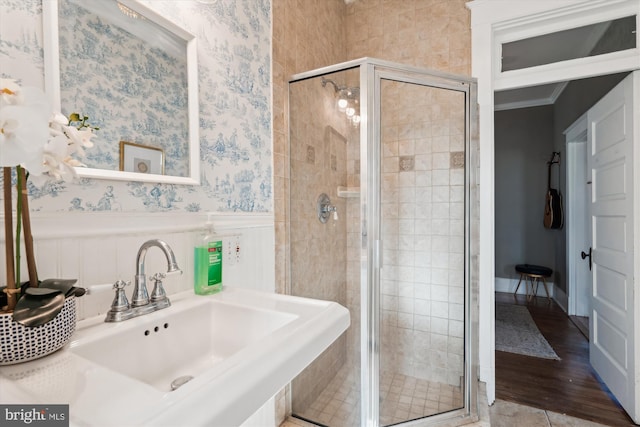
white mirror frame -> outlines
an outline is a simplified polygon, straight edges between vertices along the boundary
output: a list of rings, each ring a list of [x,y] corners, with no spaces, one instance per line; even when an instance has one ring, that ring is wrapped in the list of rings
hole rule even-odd
[[[133,181],[175,184],[200,185],[199,111],[198,92],[198,74],[196,40],[194,35],[150,9],[135,0],[118,0],[119,2],[169,31],[185,41],[187,57],[188,128],[189,164],[189,176],[184,177],[130,172],[81,167],[74,168],[79,177],[125,181]],[[45,91],[49,97],[55,111],[61,111],[60,76],[58,20],[58,0],[48,0],[43,2],[44,61]]]

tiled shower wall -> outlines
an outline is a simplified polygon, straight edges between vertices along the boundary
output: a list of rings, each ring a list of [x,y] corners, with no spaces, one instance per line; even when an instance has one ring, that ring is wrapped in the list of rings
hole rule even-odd
[[[353,59],[366,56],[426,68],[465,75],[471,75],[471,45],[470,12],[465,5],[468,0],[356,0],[347,6],[346,27],[346,35],[347,59]]]
[[[291,279],[289,272],[291,262],[289,254],[290,250],[287,223],[289,216],[290,171],[290,153],[288,103],[289,92],[288,79],[295,74],[341,62],[346,59],[345,32],[346,7],[343,0],[322,0],[310,1],[288,0],[272,0],[272,14],[273,122],[274,199],[275,233],[276,245],[275,264],[276,292],[287,293],[291,290]],[[276,395],[276,425],[292,410],[288,405],[288,398],[284,391]]]
[[[347,255],[346,232],[346,202],[337,196],[338,186],[347,186],[347,144],[344,115],[337,112],[333,86],[329,83],[323,88],[320,77],[293,83],[290,92],[290,100],[292,111],[290,118],[291,155],[290,244],[291,266],[291,294],[296,295],[334,301],[346,306],[346,263]],[[303,411],[326,386],[346,360],[346,340],[344,334],[293,381],[292,407],[295,412]],[[326,223],[319,221],[317,213],[317,200],[321,193],[327,194],[337,210],[337,219],[331,215]],[[329,75],[337,83],[345,79],[339,75]]]
[[[382,238],[384,246],[381,287],[382,317],[381,367],[383,371],[459,386],[464,366],[464,168],[465,99],[463,93],[406,83],[385,80],[381,82],[382,178]]]
[[[443,71],[469,75],[471,71],[471,44],[470,13],[465,4],[467,0],[358,0],[346,6],[343,0],[304,1],[292,0],[272,0],[273,40],[273,81],[274,197],[274,206],[276,226],[276,281],[279,292],[285,292],[289,283],[287,253],[288,249],[286,227],[289,185],[289,143],[287,134],[288,118],[288,79],[291,75],[365,56]]]
[[[409,204],[398,199],[398,221],[404,227],[388,238],[399,243],[395,250],[386,245],[385,262],[393,261],[383,274],[383,342],[381,347],[382,369],[459,386],[462,369],[461,307],[452,307],[449,314],[449,304],[462,304],[462,262],[450,276],[449,269],[461,259],[463,245],[462,230],[455,230],[458,236],[431,236],[433,230],[413,236],[406,233],[408,224],[413,222],[420,232],[419,216],[427,214],[421,203],[428,203],[425,197],[435,194],[441,204],[462,202],[464,169],[460,159],[463,148],[459,139],[448,146],[437,141],[432,147],[414,145],[411,153],[411,136],[411,121],[423,115],[432,118],[431,111],[421,111],[427,102],[418,99],[450,102],[421,92],[411,91],[399,99],[397,86],[386,93],[390,98],[382,104],[388,108],[383,113],[383,138],[387,144],[383,149],[383,165],[394,171],[383,170],[383,193],[395,184],[415,191],[415,213],[407,212]],[[440,71],[470,75],[471,68],[470,11],[465,7],[466,0],[356,0],[347,6],[346,27],[347,60],[367,56]],[[356,222],[349,222],[349,258],[348,271],[348,290],[351,313],[359,309],[359,254],[353,247],[359,247],[359,199],[350,199],[348,204]],[[411,175],[427,174],[444,175],[455,162],[455,170],[451,170],[450,188],[440,182],[430,193],[418,177],[417,184],[407,185]],[[400,172],[400,148],[403,154],[414,155],[415,166],[420,170]],[[423,265],[428,261],[423,257],[426,247],[419,245],[429,245],[435,256],[429,257],[436,262],[435,274],[424,275],[433,267]],[[434,210],[436,217],[444,212],[445,206],[438,204]],[[359,336],[354,336],[348,343],[359,349]],[[435,117],[448,119],[448,110],[437,112]],[[460,101],[453,109],[462,112],[463,105]],[[413,269],[413,281],[405,280]],[[400,243],[413,245],[411,250],[406,246],[399,247]],[[398,143],[397,152],[388,151]],[[447,201],[442,200],[448,189]],[[425,159],[430,148],[429,162]],[[464,214],[462,209],[453,215]],[[354,354],[350,347],[347,355]],[[357,173],[353,179],[360,180]]]
[[[341,62],[346,59],[345,32],[346,6],[342,0],[303,1],[294,0],[272,0],[273,100],[274,209],[276,233],[276,283],[278,292],[285,293],[290,289],[290,285],[288,252],[289,248],[286,226],[289,213],[289,155],[290,145],[288,133],[288,101],[289,91],[288,80],[292,75]]]
[[[286,222],[288,213],[289,179],[289,143],[287,133],[287,79],[294,74],[365,56],[448,72],[470,75],[471,66],[470,11],[465,7],[466,0],[357,0],[346,7],[343,0],[300,1],[296,0],[272,0],[273,38],[274,186],[274,203],[276,230],[276,285],[279,292],[286,292],[290,283]],[[359,254],[360,240],[358,220],[347,222],[347,276],[348,280],[347,303],[352,315],[352,331],[357,331],[359,307]],[[359,172],[354,165],[359,159],[359,139],[348,137],[349,148],[347,169],[349,185],[359,185]],[[359,198],[346,200],[348,218],[359,219]],[[359,349],[359,337],[357,333],[350,337],[349,333],[347,358],[359,358],[352,348]],[[278,417],[283,417],[285,400],[281,394],[279,401]],[[471,258],[477,269],[476,258]],[[352,151],[352,145],[358,146]]]

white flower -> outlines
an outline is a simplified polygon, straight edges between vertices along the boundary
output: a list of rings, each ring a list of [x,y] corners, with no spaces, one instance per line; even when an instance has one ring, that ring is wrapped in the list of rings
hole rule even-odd
[[[49,125],[50,131],[52,136],[56,136],[63,133],[64,128],[68,125],[69,121],[67,117],[60,113],[56,112],[56,113],[52,114],[49,120]]]
[[[20,87],[13,79],[0,79],[0,166],[21,166],[28,170],[30,176],[36,177],[45,174],[58,180],[76,176],[74,167],[85,166],[72,156],[84,157],[84,149],[92,147],[91,137],[93,136],[92,128],[86,125],[80,130],[69,124],[69,119],[60,113],[51,114],[51,109],[44,93],[39,88]]]
[[[74,167],[85,166],[77,160],[68,155],[68,141],[65,135],[60,135],[50,139],[44,147],[43,164],[43,172],[58,180],[66,180],[77,177]]]
[[[48,107],[43,93],[43,99],[36,99],[30,91],[19,91],[24,96],[23,100],[31,102],[23,104],[18,103],[19,94],[11,95],[6,93],[7,88],[2,88],[2,107],[0,107],[0,166],[12,166],[21,165],[28,169],[38,163],[38,156],[42,154],[43,143],[49,137],[48,121],[42,118],[48,117]]]
[[[0,108],[6,105],[13,105],[20,102],[18,94],[20,90],[20,86],[12,79],[6,79],[0,78]]]
[[[89,148],[93,147],[93,142],[91,142],[91,138],[93,135],[92,129],[85,129],[79,130],[72,126],[67,126],[63,129],[65,134],[69,140],[69,154],[75,154],[77,153],[80,157],[84,157],[84,148]]]

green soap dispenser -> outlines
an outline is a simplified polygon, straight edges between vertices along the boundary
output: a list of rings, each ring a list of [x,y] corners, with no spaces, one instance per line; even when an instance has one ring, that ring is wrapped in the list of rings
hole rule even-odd
[[[207,231],[199,239],[194,248],[194,290],[197,295],[206,295],[218,292],[222,289],[222,250],[223,246],[221,237],[217,237],[214,233],[210,225]]]

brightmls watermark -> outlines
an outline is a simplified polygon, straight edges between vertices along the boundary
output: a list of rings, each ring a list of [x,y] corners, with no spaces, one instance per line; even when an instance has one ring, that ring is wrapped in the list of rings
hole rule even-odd
[[[0,404],[0,425],[9,427],[20,426],[53,427],[69,427],[69,405],[62,404],[40,405],[4,405]]]

